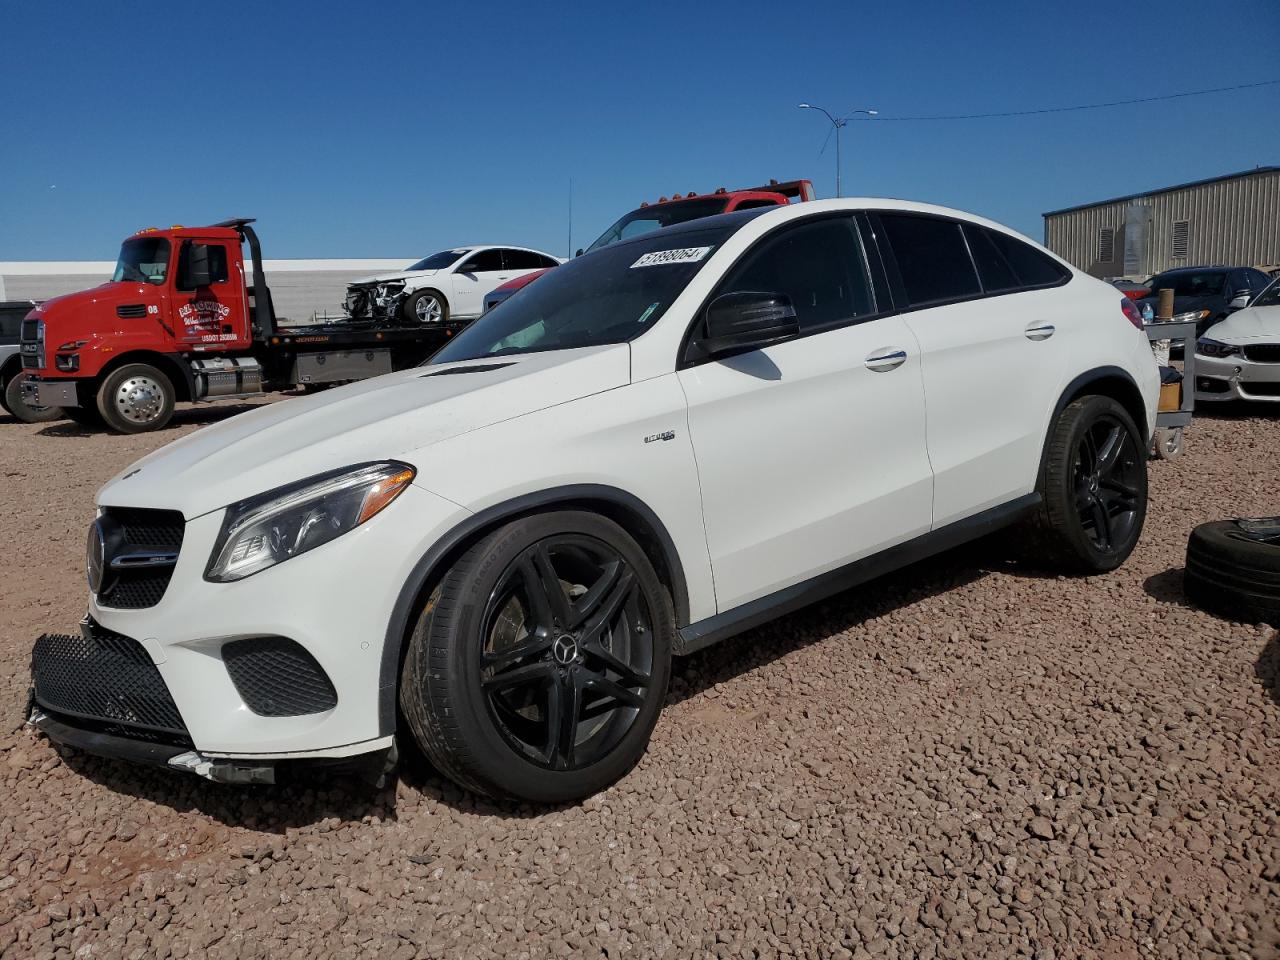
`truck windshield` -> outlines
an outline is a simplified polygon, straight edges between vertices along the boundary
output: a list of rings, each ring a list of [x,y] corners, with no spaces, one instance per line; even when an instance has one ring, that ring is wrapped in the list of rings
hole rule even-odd
[[[591,252],[608,245],[676,224],[724,212],[729,200],[724,196],[713,197],[684,200],[640,208],[624,216],[603,233],[586,251]]]
[[[405,272],[443,269],[451,265],[467,252],[465,248],[437,253],[423,259],[405,268]]]
[[[548,272],[474,322],[429,360],[432,365],[498,356],[628,342],[652,327],[705,263],[715,249],[745,221],[739,220],[712,228],[657,235],[617,244],[575,260]]]
[[[170,255],[170,244],[167,239],[151,237],[126,240],[122,245],[118,261],[112,278],[113,282],[144,282],[159,285],[165,283]]]

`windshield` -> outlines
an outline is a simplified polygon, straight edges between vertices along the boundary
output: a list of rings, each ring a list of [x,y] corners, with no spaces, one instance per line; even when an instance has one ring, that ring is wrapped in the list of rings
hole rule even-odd
[[[1252,302],[1249,306],[1280,306],[1280,278],[1270,283]]]
[[[113,282],[144,282],[159,285],[165,283],[170,254],[170,244],[167,239],[151,237],[126,240],[122,245],[118,261],[112,277]]]
[[[430,360],[431,365],[498,356],[628,342],[654,325],[719,245],[740,225],[741,221],[705,230],[680,230],[675,236],[660,235],[615,245],[555,268],[475,321]]]
[[[451,265],[469,251],[466,249],[457,249],[437,253],[423,259],[405,268],[405,272],[443,269]]]
[[[724,212],[728,202],[728,197],[711,197],[702,199],[686,200],[641,208],[624,216],[601,235],[586,251],[590,252],[617,242],[646,234],[664,227]]]
[[[1164,289],[1173,289],[1176,297],[1201,297],[1214,296],[1221,293],[1226,279],[1226,273],[1222,271],[1205,271],[1201,272],[1182,272],[1159,275],[1148,284],[1153,291]]]

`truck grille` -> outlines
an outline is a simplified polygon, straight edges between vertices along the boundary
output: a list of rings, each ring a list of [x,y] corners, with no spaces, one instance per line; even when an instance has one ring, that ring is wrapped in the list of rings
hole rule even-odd
[[[261,637],[234,641],[223,645],[222,654],[226,668],[240,696],[253,712],[263,716],[297,716],[323,712],[337,705],[337,696],[332,682],[320,665],[308,651],[295,641],[282,637]]]
[[[173,555],[174,561],[166,565],[131,569],[127,566],[110,569],[105,578],[97,599],[102,606],[120,609],[140,609],[155,606],[162,599],[170,582],[183,539],[185,524],[182,514],[176,511],[130,508],[105,508],[104,515],[117,531],[123,544],[118,550],[122,553],[149,553]]]
[[[149,655],[137,641],[105,629],[89,618],[84,621],[80,636],[51,634],[40,636],[33,649],[31,667],[36,702],[46,710],[94,723],[105,732],[121,732],[127,736],[163,734],[170,741],[190,743],[188,732],[169,691]]]
[[[24,319],[21,328],[21,340],[20,351],[22,368],[27,369],[41,369],[44,365],[44,330],[41,321]]]
[[[1280,344],[1258,344],[1244,347],[1244,355],[1247,360],[1262,363],[1280,363]]]

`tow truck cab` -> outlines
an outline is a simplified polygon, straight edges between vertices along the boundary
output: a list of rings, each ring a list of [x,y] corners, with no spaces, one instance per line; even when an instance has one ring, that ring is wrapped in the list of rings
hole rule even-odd
[[[420,363],[456,332],[457,324],[396,327],[369,321],[290,327],[277,321],[265,278],[259,241],[247,218],[204,227],[141,230],[124,241],[112,279],[96,288],[44,301],[23,319],[21,346],[25,398],[32,404],[62,407],[69,418],[92,426],[103,423],[119,432],[141,432],[165,425],[176,402],[249,396],[270,390],[344,382],[390,372]]]

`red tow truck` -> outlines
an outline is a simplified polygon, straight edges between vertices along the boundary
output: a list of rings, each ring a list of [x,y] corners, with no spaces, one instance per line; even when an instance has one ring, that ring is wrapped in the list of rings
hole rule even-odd
[[[576,255],[590,252],[621,240],[694,219],[746,209],[786,205],[791,202],[811,201],[816,198],[811,181],[805,179],[781,182],[771,178],[768,184],[729,191],[722,187],[708,194],[687,193],[661,197],[654,203],[645,202],[618,220],[585,250],[579,249]],[[485,312],[502,302],[546,272],[545,268],[515,278],[490,292],[484,299]]]
[[[233,219],[205,227],[148,228],[124,240],[113,279],[96,288],[44,301],[28,313],[22,322],[20,345],[24,399],[35,407],[59,407],[74,421],[130,434],[158,429],[167,423],[177,402],[253,396],[269,391],[353,381],[420,364],[465,323],[406,324],[351,320],[334,324],[287,326],[276,318],[265,278],[259,241],[249,219]]]

